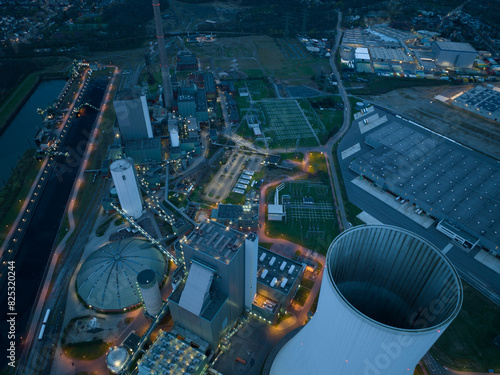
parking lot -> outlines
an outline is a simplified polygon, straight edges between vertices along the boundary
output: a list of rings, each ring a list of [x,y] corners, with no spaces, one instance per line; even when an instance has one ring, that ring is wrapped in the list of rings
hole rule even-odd
[[[217,172],[210,182],[206,187],[204,191],[204,198],[214,203],[219,202],[228,197],[239,178],[241,173],[245,170],[256,172],[260,170],[263,157],[259,155],[248,155],[239,150],[234,149],[228,158],[226,163],[222,164]]]

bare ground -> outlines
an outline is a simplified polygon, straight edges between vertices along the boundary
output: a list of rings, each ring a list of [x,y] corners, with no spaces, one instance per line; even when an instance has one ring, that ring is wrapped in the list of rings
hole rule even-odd
[[[447,104],[435,100],[433,96],[443,93],[446,89],[442,87],[425,87],[394,90],[386,94],[363,97],[374,103],[389,109],[430,129],[457,141],[484,154],[500,159],[500,124],[494,122]]]

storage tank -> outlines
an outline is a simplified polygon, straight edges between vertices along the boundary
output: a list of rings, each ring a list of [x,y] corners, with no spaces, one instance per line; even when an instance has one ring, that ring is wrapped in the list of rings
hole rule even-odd
[[[129,158],[126,159],[120,159],[115,161],[110,165],[110,169],[113,180],[122,210],[128,215],[137,220],[142,214],[142,198],[136,177],[133,160]]]
[[[180,144],[178,130],[174,128],[172,128],[169,130],[170,136],[170,141],[171,147],[179,147]]]
[[[382,375],[405,375],[412,374],[416,365],[458,314],[462,304],[462,288],[458,274],[446,257],[433,245],[421,237],[410,232],[393,226],[375,225],[363,225],[346,230],[332,242],[327,254],[317,310],[310,322],[283,346],[274,359],[270,371],[271,375],[289,374]]]
[[[123,346],[116,346],[110,348],[106,356],[106,361],[107,367],[110,372],[114,374],[118,374],[122,371],[130,356],[128,350]]]
[[[362,102],[356,102],[355,108],[357,109],[355,110],[360,110],[364,108],[365,108],[365,104]]]
[[[158,282],[157,284],[155,273],[152,269],[146,269],[137,274],[137,281],[144,303],[145,309],[148,314],[152,316],[157,316],[161,310],[163,303],[160,292]]]

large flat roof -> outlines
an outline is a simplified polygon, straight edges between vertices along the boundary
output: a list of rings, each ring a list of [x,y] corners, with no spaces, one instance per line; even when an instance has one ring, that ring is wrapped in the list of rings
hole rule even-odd
[[[438,46],[440,50],[445,51],[466,52],[472,52],[476,53],[477,52],[471,44],[467,43],[452,42],[440,41],[435,41],[436,45]]]
[[[187,238],[181,240],[182,246],[189,246],[201,252],[225,263],[229,263],[235,254],[244,243],[245,236],[243,233],[236,231],[218,223],[209,220],[204,222],[191,233]]]
[[[303,264],[261,247],[258,247],[258,282],[268,286],[281,292],[287,294],[302,270]],[[281,284],[286,277],[287,281],[285,286],[281,288]],[[276,282],[274,286],[271,286],[272,280],[276,277]],[[292,273],[289,272],[293,265]],[[263,274],[266,277],[262,278]]]
[[[476,87],[464,93],[453,100],[453,104],[469,111],[495,120],[500,121],[500,91],[481,86],[476,86]]]
[[[207,358],[204,354],[188,345],[171,334],[160,330],[157,338],[153,344],[142,358],[138,362],[139,368],[141,368],[155,374],[197,374],[207,365]]]
[[[493,161],[444,138],[413,126],[396,122],[392,122],[372,132],[365,139],[365,143],[375,148],[351,161],[350,168],[354,171],[365,176],[380,186],[385,187],[419,206],[432,216],[440,219],[444,218],[485,239],[493,244],[500,244],[500,168]]]

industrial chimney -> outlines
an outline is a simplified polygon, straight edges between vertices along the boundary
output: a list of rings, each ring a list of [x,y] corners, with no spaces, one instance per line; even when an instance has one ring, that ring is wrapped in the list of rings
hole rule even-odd
[[[156,30],[156,34],[157,38],[161,71],[163,87],[164,106],[167,108],[171,108],[172,106],[173,96],[172,87],[169,70],[167,62],[167,57],[162,23],[161,19],[160,4],[159,0],[152,0]]]

